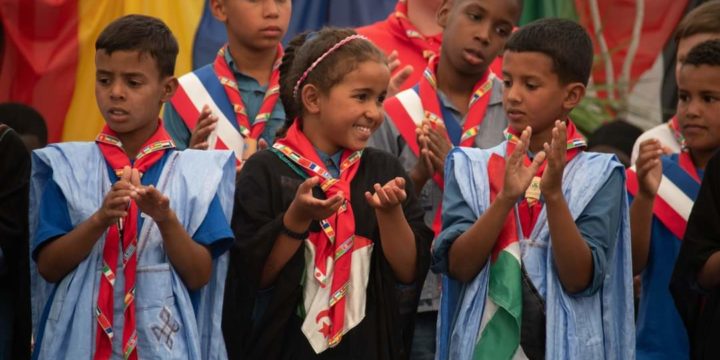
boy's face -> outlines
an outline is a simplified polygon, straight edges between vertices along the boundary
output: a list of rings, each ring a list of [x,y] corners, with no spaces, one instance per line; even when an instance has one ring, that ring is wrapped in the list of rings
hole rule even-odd
[[[579,83],[562,84],[554,69],[552,59],[543,53],[535,52],[521,52],[505,51],[503,61],[503,105],[509,120],[509,126],[516,130],[521,131],[528,126],[532,127],[534,135],[553,128],[555,120],[563,120],[565,115],[584,97],[584,85]]]
[[[288,29],[291,13],[291,0],[212,0],[211,5],[213,15],[220,21],[225,23],[231,43],[236,42],[249,49],[263,50],[276,47],[281,41]]]
[[[678,85],[679,91],[677,111],[678,118],[682,133],[685,138],[687,146],[692,150],[711,151],[720,147],[720,67],[705,65],[698,66],[684,65],[681,69],[678,78]]]
[[[441,48],[441,56],[448,59],[453,68],[462,74],[472,75],[483,74],[495,58],[500,54],[520,15],[519,1],[513,0],[445,0],[438,12],[438,22],[443,28],[443,44]]]
[[[177,86],[177,80],[171,76],[161,78],[156,60],[148,54],[135,51],[116,51],[110,54],[102,50],[98,50],[95,57],[96,71],[95,94],[98,106],[106,122],[110,128],[120,134],[129,134],[144,130],[151,131],[156,127],[158,116],[162,103],[169,100],[172,96]]]
[[[676,56],[676,82],[679,76],[681,67],[685,60],[685,59],[692,48],[701,43],[710,40],[720,39],[720,33],[700,33],[693,35],[680,39],[678,43],[677,51]]]

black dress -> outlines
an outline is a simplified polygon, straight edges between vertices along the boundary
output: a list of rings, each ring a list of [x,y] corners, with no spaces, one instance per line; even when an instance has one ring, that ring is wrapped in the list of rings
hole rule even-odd
[[[720,250],[720,158],[717,154],[711,160],[706,167],[700,191],[694,203],[680,251],[675,266],[671,281],[670,288],[677,308],[685,324],[689,339],[691,359],[720,359],[720,300],[720,288],[702,289],[697,282],[697,275],[711,255]]]
[[[0,245],[5,263],[0,270],[0,286],[3,294],[8,294],[11,298],[10,314],[1,314],[0,318],[5,319],[12,317],[11,359],[28,359],[30,355],[30,330],[31,326],[29,289],[30,285],[29,273],[28,214],[29,181],[31,164],[29,153],[19,136],[7,126],[0,124]],[[0,359],[4,355],[0,353]]]
[[[319,355],[315,353],[300,329],[303,320],[298,314],[298,306],[301,302],[303,289],[301,281],[305,267],[304,246],[300,248],[281,271],[271,289],[259,290],[259,280],[263,266],[280,231],[284,212],[292,201],[303,177],[271,149],[259,152],[248,160],[238,178],[232,226],[236,237],[236,243],[231,252],[223,315],[223,330],[230,359],[404,359],[408,357],[411,338],[403,333],[403,328],[413,321],[415,307],[424,278],[429,266],[429,254],[432,232],[423,222],[423,210],[419,207],[412,188],[406,188],[408,197],[403,207],[406,218],[415,236],[416,247],[407,251],[417,251],[416,281],[412,284],[403,284],[398,281],[383,253],[374,209],[367,204],[364,194],[376,183],[384,184],[396,176],[404,177],[408,186],[412,184],[396,158],[390,154],[368,147],[364,152],[357,172],[351,184],[351,199],[356,225],[356,233],[375,242],[367,288],[365,318],[345,335],[336,347],[328,349]],[[325,197],[317,186],[313,194],[319,198]],[[319,225],[315,221],[309,230],[319,232]]]

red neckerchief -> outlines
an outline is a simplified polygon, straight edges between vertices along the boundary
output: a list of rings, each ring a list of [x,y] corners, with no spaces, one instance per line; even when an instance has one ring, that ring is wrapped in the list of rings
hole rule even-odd
[[[135,309],[135,288],[137,261],[136,247],[137,243],[137,226],[138,208],[134,201],[130,201],[128,209],[128,215],[109,227],[103,249],[103,265],[97,304],[95,311],[97,318],[96,346],[94,360],[108,359],[112,356],[114,284],[118,263],[118,255],[121,245],[123,250],[123,270],[125,278],[125,306],[122,345],[122,351],[125,359],[138,360],[136,348],[137,340]],[[125,166],[130,166],[144,173],[162,158],[166,150],[175,147],[174,143],[161,124],[158,120],[158,127],[154,134],[148,139],[135,157],[134,166],[124,151],[116,133],[106,125],[96,139],[97,144],[106,161],[119,177]]]
[[[453,144],[457,146],[472,147],[479,128],[483,121],[490,100],[493,78],[490,71],[486,71],[483,77],[474,87],[472,95],[470,99],[461,137],[460,144]],[[419,84],[419,95],[424,111],[424,118],[430,120],[431,124],[444,123],[440,102],[438,98],[437,82],[436,73],[440,58],[434,57],[429,60],[428,66],[424,72]],[[436,235],[440,232],[442,224],[441,217],[442,203],[440,203],[437,209],[433,222],[433,229]],[[444,182],[438,171],[433,176],[434,181],[437,183],[441,190],[444,190]],[[450,141],[449,137],[445,136]]]
[[[692,177],[697,183],[701,183],[701,179],[699,175],[696,167],[688,150],[684,149],[679,153],[679,163],[680,167]]]
[[[395,10],[389,17],[387,22],[392,30],[405,35],[410,42],[422,54],[425,59],[428,59],[438,54],[440,49],[440,45],[442,40],[442,35],[438,34],[433,36],[423,36],[409,20],[408,16],[407,1],[405,0],[399,0],[396,5]]]
[[[680,145],[681,149],[685,149],[686,144],[685,143],[685,139],[680,129],[679,121],[677,117],[678,116],[673,116],[668,122],[668,126],[672,132],[673,136],[678,143]]]
[[[334,262],[330,292],[331,298],[327,300],[329,305],[330,331],[326,336],[330,347],[337,345],[342,339],[344,322],[346,298],[349,283],[355,231],[355,223],[353,211],[350,201],[350,185],[359,167],[362,151],[353,152],[345,149],[341,157],[340,174],[339,179],[335,179],[326,169],[312,144],[302,131],[298,128],[299,119],[296,119],[288,131],[285,137],[276,141],[274,148],[280,151],[289,159],[304,169],[309,176],[317,176],[320,180],[320,186],[328,199],[342,191],[346,203],[339,209],[337,213],[320,222],[322,231],[310,233],[308,240],[315,246],[317,250],[314,261],[314,271],[315,279],[324,287],[330,274],[327,273],[327,261]],[[363,289],[354,289],[351,291],[363,291]]]
[[[518,214],[520,219],[523,235],[527,238],[530,234],[542,209],[543,204],[539,201],[540,181],[534,181],[527,190],[523,199],[518,206]],[[572,121],[567,120],[567,146],[566,165],[587,146],[584,138],[578,131]],[[506,130],[507,138],[507,146],[506,157],[510,156],[519,142],[519,137],[520,133],[511,127]],[[545,161],[539,168],[536,174],[537,179],[541,178],[547,163]],[[524,158],[524,165],[529,166],[532,162],[526,155]],[[533,191],[537,194],[537,199],[530,196]],[[499,173],[493,176],[501,176]]]
[[[246,138],[258,139],[262,134],[279,97],[279,79],[280,75],[279,68],[283,54],[282,46],[278,44],[276,57],[266,93],[263,101],[252,125],[250,124],[245,106],[242,100],[236,79],[230,67],[225,58],[224,54],[228,47],[227,45],[223,46],[218,52],[213,65],[213,68],[225,90],[227,96],[233,107],[240,134]]]

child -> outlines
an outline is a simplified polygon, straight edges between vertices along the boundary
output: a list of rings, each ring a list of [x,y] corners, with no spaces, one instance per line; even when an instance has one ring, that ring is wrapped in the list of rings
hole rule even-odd
[[[7,125],[0,121],[0,173],[4,175],[0,176],[0,359],[27,359],[30,355],[31,324],[30,305],[30,285],[28,259],[28,220],[27,215],[30,171],[31,165],[30,154],[20,135]],[[0,104],[0,112],[4,108]]]
[[[442,29],[437,22],[436,15],[442,0],[398,0],[394,11],[384,20],[357,29],[358,33],[367,37],[387,54],[396,59],[396,63],[404,65],[391,80],[391,86],[396,85],[398,90],[404,90],[413,86],[422,76],[422,71],[426,66],[429,59],[439,53],[442,36]]]
[[[189,148],[204,149],[212,148],[233,150],[239,162],[253,154],[259,146],[263,148],[273,143],[275,134],[286,117],[279,98],[279,66],[283,51],[280,43],[288,28],[291,11],[291,0],[211,0],[210,5],[214,16],[227,27],[228,44],[220,49],[214,62],[181,77],[178,91],[164,110],[165,126],[175,141],[179,149]]]
[[[680,69],[687,55],[692,48],[705,41],[715,39],[720,39],[720,5],[720,1],[714,0],[700,5],[688,13],[678,25],[675,31],[675,41],[677,45],[675,75],[678,79]],[[635,142],[631,157],[631,163],[634,165],[639,154],[640,144],[644,141],[650,139],[658,139],[667,153],[679,153],[684,143],[676,115],[666,123],[661,124],[643,133]]]
[[[504,84],[503,103],[509,118],[508,141],[488,150],[455,148],[448,157],[444,198],[443,230],[434,243],[433,269],[446,274],[439,320],[439,358],[509,359],[514,356],[555,359],[632,359],[634,355],[631,270],[623,166],[610,155],[584,152],[585,143],[567,114],[583,99],[592,64],[592,43],[584,29],[573,21],[558,19],[543,19],[523,27],[508,40],[504,54],[503,73]]]
[[[504,138],[503,131],[508,125],[502,106],[502,84],[489,69],[490,60],[498,57],[520,16],[520,5],[519,1],[494,0],[445,0],[438,11],[438,22],[444,29],[441,56],[432,58],[419,83],[385,102],[387,119],[372,138],[371,145],[398,156],[419,194],[421,204],[425,212],[425,221],[437,234],[440,230],[440,222],[444,161],[449,150],[454,146],[464,146],[488,148],[498,145]],[[433,336],[440,299],[440,277],[429,273],[420,297],[418,329],[422,333],[424,322]]]
[[[720,147],[720,39],[702,43],[691,50],[681,67],[678,79],[679,92],[678,115],[688,150],[672,157],[662,159],[663,179],[659,181],[659,160],[645,161],[646,167],[650,173],[645,178],[646,187],[657,192],[654,210],[659,224],[653,219],[652,237],[648,248],[646,243],[644,249],[647,259],[646,273],[656,267],[657,281],[662,292],[653,292],[652,283],[643,282],[643,288],[652,298],[652,303],[647,303],[648,311],[656,311],[646,322],[647,334],[639,333],[638,341],[644,340],[649,345],[655,345],[653,356],[661,353],[671,355],[673,350],[687,359],[689,350],[690,358],[718,358],[720,351],[717,341],[718,328],[717,315],[718,256],[717,183],[717,159],[710,160]],[[667,294],[667,283],[670,279],[669,268],[680,248],[672,278],[671,289],[679,314],[686,326],[687,336],[683,333],[680,319],[672,308],[672,316],[659,317],[657,311],[671,312],[665,309]],[[653,151],[645,150],[638,159],[638,181],[643,185],[640,161],[647,154],[652,155]],[[675,195],[667,190],[670,180],[678,187]],[[659,227],[664,230],[665,238],[655,239]],[[685,221],[692,205],[692,212],[685,228]],[[664,206],[664,213],[658,212],[663,206],[663,202],[670,206]],[[652,147],[652,143],[644,143],[644,147]],[[634,202],[641,200],[640,192]],[[637,241],[633,231],[633,243]],[[650,335],[659,338],[656,342]],[[645,232],[649,230],[647,221]],[[653,264],[657,259],[658,265]]]
[[[373,359],[399,359],[407,357],[395,287],[412,285],[428,270],[431,233],[425,226],[409,180],[396,159],[389,154],[364,146],[383,119],[382,105],[390,75],[385,56],[368,40],[351,30],[325,29],[309,35],[300,35],[289,44],[281,68],[281,95],[288,117],[286,135],[275,143],[273,149],[260,152],[248,160],[238,179],[236,197],[244,200],[236,206],[233,221],[237,242],[233,252],[237,283],[229,284],[225,303],[243,311],[223,320],[236,326],[231,334],[226,330],[226,343],[241,344],[242,348],[230,352],[231,357],[259,358],[330,359],[364,358]]]
[[[46,146],[48,142],[48,136],[46,123],[44,118],[38,111],[31,107],[20,103],[2,103],[0,106],[0,121],[12,128],[21,138],[29,151],[41,148]]]
[[[32,256],[42,277],[55,285],[47,300],[37,331],[34,358],[97,359],[120,358],[130,359],[147,358],[198,359],[224,357],[219,321],[227,255],[217,259],[233,241],[229,221],[234,178],[234,162],[229,152],[177,151],[158,118],[162,103],[171,98],[178,83],[173,74],[178,45],[170,30],[159,19],[138,15],[129,15],[116,20],[106,27],[96,41],[96,99],[107,124],[94,143],[68,143],[52,145],[34,152],[30,212]]]

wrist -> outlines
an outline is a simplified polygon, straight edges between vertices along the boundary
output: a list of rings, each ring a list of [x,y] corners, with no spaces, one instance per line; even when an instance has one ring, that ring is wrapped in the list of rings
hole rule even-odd
[[[416,187],[421,187],[428,181],[430,177],[426,172],[419,169],[418,170],[417,166],[412,168],[408,175],[413,182]]]
[[[168,209],[164,216],[155,218],[152,218],[159,227],[162,224],[167,223],[171,220],[175,218],[175,213],[170,209]]]
[[[308,219],[298,215],[297,211],[292,204],[290,206],[283,216],[282,223],[282,227],[294,233],[303,233],[307,231],[311,223],[312,219]]]
[[[560,201],[564,201],[564,196],[561,190],[555,190],[553,191],[548,191],[543,193],[543,198],[546,204],[550,204],[555,203]]]
[[[641,188],[639,188],[637,194],[635,198],[638,199],[650,201],[654,201],[656,195],[657,194],[650,191],[644,190]]]
[[[92,214],[88,220],[93,227],[103,228],[103,229],[107,228],[112,225],[112,220],[113,219],[104,217],[101,210],[99,210]]]

